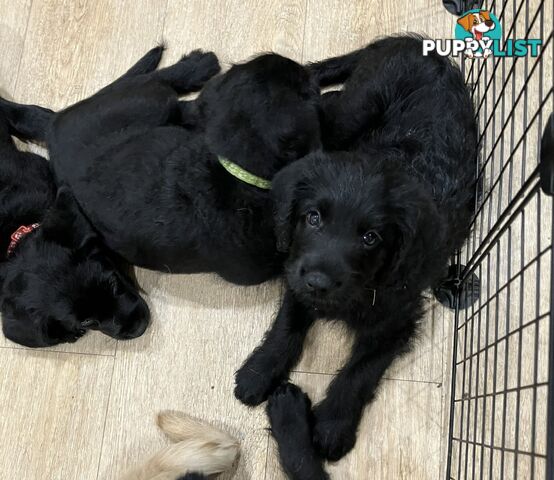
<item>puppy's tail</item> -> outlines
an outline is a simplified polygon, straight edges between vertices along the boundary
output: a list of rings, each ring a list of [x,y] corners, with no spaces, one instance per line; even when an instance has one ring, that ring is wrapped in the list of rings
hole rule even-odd
[[[350,76],[358,64],[362,56],[365,49],[361,49],[341,56],[331,58],[318,62],[307,65],[309,70],[321,87],[324,87],[345,82]]]
[[[9,133],[25,141],[31,141],[40,143],[45,142],[47,130],[54,115],[53,111],[43,107],[32,105],[19,104],[0,98],[0,114],[4,116],[8,123]]]
[[[127,473],[122,480],[176,480],[180,478],[203,478],[202,475],[211,475],[230,469],[239,451],[239,444],[237,440],[228,434],[210,425],[197,421],[182,413],[168,411],[159,413],[157,421],[159,427],[166,435],[174,443],[158,452],[144,464]]]

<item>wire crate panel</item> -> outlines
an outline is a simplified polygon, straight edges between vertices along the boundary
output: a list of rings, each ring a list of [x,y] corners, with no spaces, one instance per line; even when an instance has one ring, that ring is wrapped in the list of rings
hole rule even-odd
[[[450,479],[552,479],[554,450],[552,405],[549,419],[549,390],[552,386],[552,314],[553,217],[552,198],[540,189],[540,148],[545,128],[553,109],[553,1],[514,0],[485,3],[482,8],[495,12],[502,25],[504,38],[541,38],[543,43],[538,56],[512,57],[464,60],[462,67],[475,104],[480,134],[479,140],[480,156],[475,171],[479,187],[470,237],[455,262],[465,266],[460,274],[462,282],[477,274],[481,283],[479,300],[466,309],[457,309],[455,313],[449,453],[447,475]]]

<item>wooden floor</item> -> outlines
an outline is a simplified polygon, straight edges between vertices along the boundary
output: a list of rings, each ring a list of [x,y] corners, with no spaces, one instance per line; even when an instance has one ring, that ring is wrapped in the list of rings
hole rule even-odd
[[[125,468],[140,461],[166,443],[153,424],[154,413],[161,409],[178,409],[227,428],[242,441],[242,453],[235,471],[224,477],[242,480],[283,479],[262,407],[249,410],[233,398],[233,374],[261,338],[277,307],[280,285],[274,282],[255,288],[238,288],[209,275],[172,276],[139,270],[138,277],[147,294],[155,319],[144,337],[130,342],[117,342],[99,334],[91,334],[75,344],[31,352],[0,338],[0,480],[116,480]],[[58,109],[86,97],[122,73],[149,48],[164,39],[168,46],[164,63],[170,63],[189,50],[199,48],[214,50],[225,63],[243,60],[257,52],[272,50],[300,61],[316,60],[356,48],[376,37],[401,31],[422,31],[433,37],[451,37],[455,19],[436,1],[253,0],[0,0],[0,94],[19,101],[43,104]],[[346,459],[329,467],[333,479],[438,479],[444,462],[446,407],[450,313],[430,301],[420,340],[414,351],[399,361],[387,373],[379,396],[365,415],[356,448]],[[348,352],[349,337],[337,328],[324,323],[315,327],[302,361],[292,378],[317,400]]]

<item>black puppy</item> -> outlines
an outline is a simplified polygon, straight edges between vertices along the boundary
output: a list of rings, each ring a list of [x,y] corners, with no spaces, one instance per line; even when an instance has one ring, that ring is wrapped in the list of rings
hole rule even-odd
[[[323,84],[346,80],[344,90],[326,97],[323,113],[326,149],[341,148],[344,152],[312,154],[281,171],[274,180],[278,247],[289,252],[286,268],[287,289],[278,316],[264,340],[236,374],[236,396],[247,405],[258,405],[286,377],[299,358],[307,331],[316,318],[324,317],[342,320],[356,333],[356,338],[351,357],[329,386],[326,397],[315,409],[314,441],[320,452],[330,460],[338,460],[354,446],[357,429],[364,407],[374,396],[382,375],[396,357],[408,350],[423,312],[423,292],[439,280],[451,255],[463,242],[469,230],[472,202],[475,192],[473,180],[477,156],[474,111],[460,71],[447,59],[436,56],[422,57],[421,39],[411,37],[386,38],[352,54],[322,62],[311,67]]]
[[[322,466],[322,460],[315,451],[313,446],[311,429],[312,419],[311,402],[307,395],[291,382],[278,387],[268,400],[267,411],[271,427],[271,431],[277,443],[281,462],[284,469],[290,479],[295,480],[326,480],[330,478]]]
[[[179,103],[178,95],[197,89],[220,69],[215,55],[194,52],[173,66],[147,74],[123,78],[91,97],[54,116],[48,128],[47,141],[56,178],[70,185],[78,202],[108,246],[132,264],[163,271],[191,273],[212,271],[237,284],[257,284],[281,272],[283,256],[276,253],[272,205],[268,190],[271,178],[282,168],[320,146],[317,104],[319,89],[305,68],[293,61],[275,54],[263,55],[210,80],[197,100]]]
[[[46,159],[34,154],[17,150],[10,134],[26,136],[16,130],[17,122],[11,122],[3,110],[5,104],[0,101],[0,305],[4,335],[10,340],[29,347],[43,347],[65,342],[73,342],[90,329],[97,329],[117,339],[135,338],[143,333],[149,322],[148,307],[123,269],[124,265],[102,247],[97,236],[82,214],[68,189],[63,187],[58,193]]]

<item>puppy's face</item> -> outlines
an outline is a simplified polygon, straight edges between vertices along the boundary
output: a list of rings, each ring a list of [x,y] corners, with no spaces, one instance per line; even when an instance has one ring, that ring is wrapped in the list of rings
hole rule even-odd
[[[409,254],[417,251],[421,237],[430,235],[431,226],[436,218],[432,203],[420,186],[411,179],[380,168],[381,162],[361,161],[346,154],[312,155],[291,165],[277,175],[274,188],[277,212],[276,221],[278,248],[290,251],[286,267],[287,280],[296,297],[304,303],[318,308],[335,310],[358,304],[372,304],[374,297],[374,291],[384,287],[402,288],[404,282],[410,281],[404,267],[410,265]],[[418,269],[417,262],[411,266]]]
[[[97,329],[110,336],[119,339],[130,339],[141,335],[148,325],[149,311],[145,302],[138,294],[132,282],[101,249],[94,234],[75,212],[67,211],[67,204],[61,214],[59,209],[67,200],[58,195],[57,204],[31,238],[24,240],[12,259],[2,267],[3,282],[1,296],[3,330],[6,337],[14,342],[31,347],[44,347],[66,342],[74,342],[89,329]]]
[[[264,153],[267,157],[267,164],[285,165],[320,147],[320,131],[318,111],[319,87],[306,68],[296,62],[276,54],[265,54],[243,64],[233,66],[228,72],[211,82],[202,93],[202,98],[207,102],[208,134],[216,144],[221,145],[221,149],[232,147],[234,151],[244,151],[244,156],[234,161],[248,162],[248,152],[255,150]],[[257,172],[262,173],[263,165],[257,165]]]

